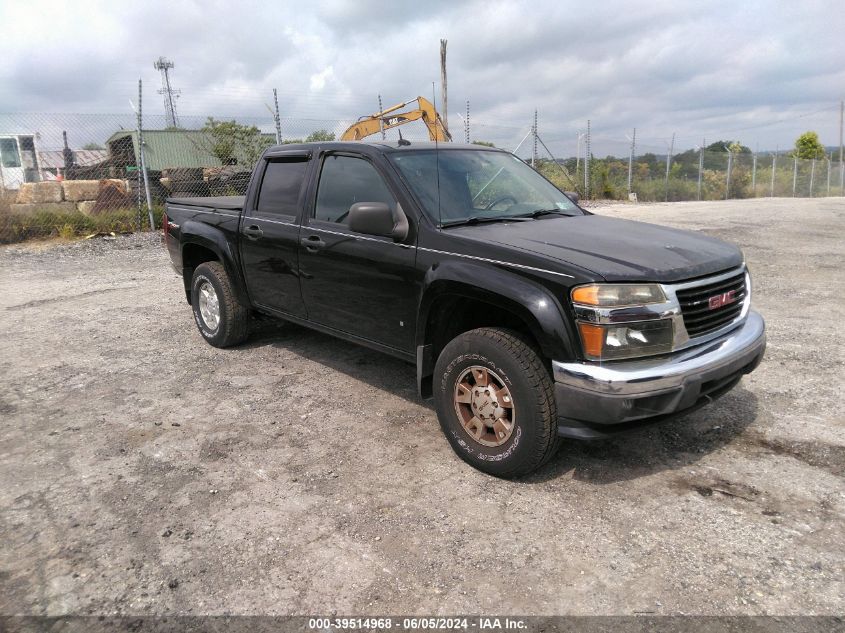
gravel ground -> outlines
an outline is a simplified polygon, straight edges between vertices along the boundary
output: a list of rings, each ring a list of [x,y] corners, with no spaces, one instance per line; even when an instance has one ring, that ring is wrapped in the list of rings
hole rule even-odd
[[[453,455],[438,426],[431,403],[416,398],[413,366],[293,325],[263,323],[244,346],[222,352],[203,343],[156,234],[60,245],[31,245],[0,248],[0,332],[3,342],[0,391],[0,614],[411,614],[452,613],[586,614],[842,614],[845,560],[845,420],[842,413],[843,342],[842,324],[845,198],[603,206],[597,212],[701,231],[742,245],[754,277],[756,306],[768,320],[769,346],[764,364],[721,401],[668,425],[601,443],[567,443],[547,467],[525,480],[507,482],[477,473]]]

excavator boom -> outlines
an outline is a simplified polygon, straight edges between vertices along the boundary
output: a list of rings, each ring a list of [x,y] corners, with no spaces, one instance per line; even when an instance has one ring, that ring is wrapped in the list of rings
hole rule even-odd
[[[341,135],[340,140],[361,140],[382,131],[403,125],[416,120],[422,120],[428,130],[430,139],[438,141],[451,141],[451,136],[442,121],[431,102],[422,97],[416,98],[383,110],[367,117],[363,117],[349,128]],[[419,108],[402,112],[396,112],[416,100]]]

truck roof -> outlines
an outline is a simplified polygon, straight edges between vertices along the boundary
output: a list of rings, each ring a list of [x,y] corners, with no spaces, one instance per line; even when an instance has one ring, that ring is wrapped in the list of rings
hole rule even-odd
[[[502,149],[475,144],[457,143],[452,142],[408,141],[408,144],[399,145],[396,141],[334,141],[330,142],[316,142],[275,145],[267,149],[268,153],[279,151],[305,149],[313,149],[318,147],[326,149],[339,150],[347,149],[352,150],[359,148],[363,145],[385,152],[425,150],[437,149],[441,151],[454,150],[495,151],[507,151]]]

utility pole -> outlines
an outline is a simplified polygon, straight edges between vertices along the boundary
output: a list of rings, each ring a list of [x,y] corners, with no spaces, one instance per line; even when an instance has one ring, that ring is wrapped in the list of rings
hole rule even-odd
[[[792,196],[795,197],[796,193],[797,182],[798,162],[797,164],[798,157],[797,159],[797,155],[794,159],[793,185],[792,190]]]
[[[780,148],[776,148],[776,151],[772,158],[772,169],[771,182],[771,186],[770,197],[774,197],[775,174],[776,172],[776,162],[779,149]]]
[[[636,128],[633,128],[631,140],[631,146],[629,158],[627,191],[629,198],[632,192],[632,168],[635,151],[636,133]]]
[[[831,173],[832,154],[832,151],[831,154],[828,158],[827,163],[827,194],[829,197],[830,193]]]
[[[157,92],[163,95],[164,99],[164,104],[168,127],[179,127],[176,112],[175,103],[175,99],[182,91],[173,89],[170,82],[169,74],[169,70],[174,68],[174,63],[161,56],[154,64],[154,69],[161,71],[162,88]]]
[[[757,197],[756,194],[756,182],[757,160],[757,155],[756,151],[753,155],[752,179],[752,185],[753,197]]]
[[[725,199],[727,200],[729,199],[730,183],[732,167],[732,160],[733,152],[727,147],[728,159],[726,180],[726,190]]]
[[[148,177],[145,164],[144,151],[143,129],[142,106],[142,80],[139,78],[138,87],[138,103],[137,118],[138,150],[139,159],[136,166],[138,170],[137,184],[138,188],[138,227],[140,231],[141,197],[141,193],[142,179],[145,193],[149,220],[151,231],[156,229],[152,209],[152,205]]]
[[[845,164],[840,159],[839,164],[839,196],[845,196]]]
[[[576,165],[575,174],[576,180],[578,179],[580,163],[581,140],[584,135],[580,132],[576,132]]]
[[[843,126],[845,123],[845,100],[840,100],[839,143],[839,158],[840,180],[840,194],[845,196],[845,161],[843,161]]]
[[[585,142],[585,159],[584,163],[585,169],[585,194],[587,199],[590,199],[590,172],[591,150],[591,122],[588,118]]]
[[[538,147],[537,138],[538,132],[537,128],[538,124],[538,112],[536,108],[534,112],[533,133],[533,149],[531,166],[535,168],[538,154]]]
[[[698,181],[697,184],[697,200],[701,201],[702,174],[703,172],[703,155],[706,141],[703,137],[699,153]]]
[[[383,111],[382,98],[380,94],[378,95],[379,115],[379,125],[381,133],[382,140],[386,140],[386,133],[384,129],[384,124],[382,114]]]
[[[447,86],[446,56],[447,46],[447,39],[440,39],[441,78],[442,121],[442,124],[448,133],[448,109]]]
[[[669,185],[669,179],[671,163],[672,156],[674,149],[675,133],[673,133],[669,150],[667,154],[666,163],[665,188],[665,201],[669,202],[668,201]]]
[[[139,78],[138,87],[138,98],[139,104],[136,113],[136,123],[138,146],[138,151],[135,162],[136,166],[137,212],[137,229],[140,233],[142,229],[142,175],[140,166],[141,164],[141,151],[143,141],[142,132],[142,115],[141,111],[142,89],[142,80]]]
[[[466,105],[465,131],[465,140],[468,145],[470,142],[470,113],[469,100],[467,100]]]
[[[276,136],[277,144],[281,145],[282,141],[281,127],[280,120],[280,113],[279,109],[277,93],[277,89],[273,89],[275,111],[274,115],[276,131]]]
[[[815,172],[816,159],[814,157],[812,160],[811,167],[810,186],[809,193],[809,197],[813,197],[814,180]]]

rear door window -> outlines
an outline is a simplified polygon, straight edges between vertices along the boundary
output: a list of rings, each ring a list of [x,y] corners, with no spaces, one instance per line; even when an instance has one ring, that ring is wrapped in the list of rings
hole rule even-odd
[[[308,161],[305,157],[282,159],[271,159],[267,164],[264,171],[255,211],[257,215],[270,217],[281,216],[288,219],[294,219],[298,214],[300,195],[305,177]]]

